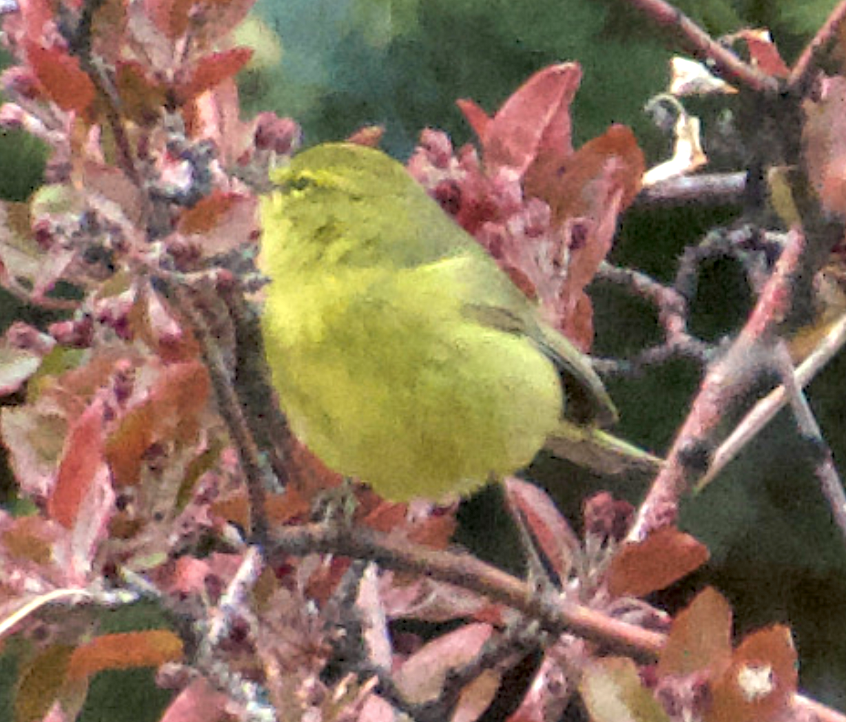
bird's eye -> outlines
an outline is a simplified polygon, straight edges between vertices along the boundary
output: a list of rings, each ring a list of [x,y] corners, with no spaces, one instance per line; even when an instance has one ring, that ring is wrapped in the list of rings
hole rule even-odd
[[[285,184],[286,189],[294,191],[305,191],[317,185],[317,182],[315,178],[309,174],[304,173],[289,178]]]

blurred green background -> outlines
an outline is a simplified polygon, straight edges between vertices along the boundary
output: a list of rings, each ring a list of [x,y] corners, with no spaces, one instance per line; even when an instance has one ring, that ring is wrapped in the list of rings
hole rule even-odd
[[[345,137],[363,125],[381,123],[386,129],[383,147],[403,159],[410,152],[422,128],[430,126],[448,130],[457,146],[473,138],[455,104],[457,98],[473,98],[491,113],[533,72],[553,62],[572,60],[582,63],[585,76],[573,110],[576,145],[602,132],[612,121],[631,124],[653,163],[663,157],[669,143],[642,112],[643,103],[665,87],[671,47],[622,3],[609,0],[276,0],[259,0],[256,13],[276,35],[253,36],[253,41],[265,47],[265,61],[242,75],[242,93],[247,111],[271,110],[294,117],[304,128],[307,144]],[[714,485],[685,503],[683,525],[710,546],[713,557],[707,568],[660,598],[672,609],[684,604],[705,584],[715,584],[734,604],[738,632],[778,621],[792,624],[801,661],[801,684],[809,695],[846,710],[846,555],[846,544],[835,532],[790,417],[784,413]],[[659,452],[665,451],[696,389],[700,370],[680,361],[654,370],[634,380],[614,380],[608,385],[623,414],[619,434]],[[632,213],[626,218],[612,260],[647,270],[664,281],[673,278],[677,256],[711,227],[731,221],[737,209],[685,209]],[[768,27],[789,62],[836,4],[834,0],[688,0],[677,4],[716,36],[745,26]],[[736,330],[743,321],[752,301],[732,263],[715,263],[705,271],[693,321],[698,332],[714,341]],[[595,289],[598,353],[626,353],[656,334],[653,310],[603,286]],[[474,498],[462,508],[462,541],[497,562],[515,566],[513,538],[489,532],[502,516],[495,493],[486,492]],[[837,458],[846,469],[846,411],[842,382],[846,361],[838,358],[812,385],[808,395]],[[0,194],[6,198],[22,199],[38,181],[45,154],[38,144],[14,135],[0,136]],[[578,524],[581,500],[597,489],[597,480],[569,466],[536,466],[531,476],[545,479],[570,517]],[[637,503],[645,482],[619,481],[611,489]],[[1,327],[25,311],[2,295],[0,302]],[[104,719],[87,706],[81,722]],[[127,719],[141,719],[140,704]]]

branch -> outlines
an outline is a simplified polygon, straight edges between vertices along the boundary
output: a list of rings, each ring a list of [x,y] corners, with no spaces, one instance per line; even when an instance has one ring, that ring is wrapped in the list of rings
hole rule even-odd
[[[831,13],[825,22],[818,30],[815,36],[805,48],[793,67],[787,81],[788,88],[802,94],[806,87],[810,82],[817,67],[820,55],[837,37],[841,25],[846,19],[846,0],[842,0]]]
[[[653,209],[692,204],[699,206],[711,206],[742,205],[746,184],[746,171],[730,173],[701,174],[671,178],[643,188],[633,202],[632,209]]]
[[[535,587],[470,555],[438,550],[397,541],[372,531],[356,527],[311,524],[272,530],[268,546],[269,559],[280,554],[302,556],[317,552],[343,555],[355,559],[373,560],[384,568],[424,576],[472,591],[520,611],[540,624],[543,629],[557,636],[567,632],[601,644],[606,648],[642,661],[654,661],[665,640],[662,635],[616,619],[577,603],[562,601],[551,604],[535,592]]]
[[[809,403],[797,381],[788,350],[783,341],[778,344],[777,353],[777,361],[782,374],[783,382],[791,402],[795,419],[803,438],[813,444],[818,453],[814,470],[824,495],[828,501],[835,521],[842,534],[846,539],[846,495],[844,495],[843,485],[835,466],[831,450],[824,438]]]
[[[713,347],[690,334],[688,330],[688,310],[686,298],[676,288],[663,285],[646,274],[632,269],[615,266],[605,261],[600,264],[596,278],[613,283],[628,290],[634,295],[653,304],[658,312],[658,320],[664,331],[664,343],[644,349],[633,358],[622,361],[594,360],[595,366],[604,373],[638,373],[643,367],[656,365],[677,358],[692,358],[704,364],[713,354]]]
[[[650,18],[656,25],[670,29],[681,42],[685,49],[698,59],[709,64],[723,79],[732,84],[744,86],[759,93],[776,93],[779,88],[777,80],[759,71],[739,58],[736,54],[716,41],[686,15],[669,3],[662,0],[622,0]]]
[[[374,561],[384,568],[421,575],[467,589],[516,609],[539,623],[544,630],[557,637],[566,631],[600,644],[610,652],[626,655],[643,662],[655,662],[666,640],[666,636],[610,617],[598,611],[567,601],[550,604],[534,593],[530,585],[469,555],[400,543],[386,536],[362,528],[312,524],[276,530],[272,533],[268,549],[271,560],[277,554],[305,555],[316,552],[335,554]],[[846,722],[846,715],[796,693],[792,699],[794,708],[814,714],[823,722]]]
[[[805,236],[796,229],[788,233],[786,245],[746,324],[726,354],[708,370],[690,412],[673,444],[666,461],[640,508],[628,538],[633,541],[644,540],[652,531],[677,521],[680,497],[688,491],[695,475],[706,470],[712,437],[727,412],[757,380],[755,371],[761,367],[766,349],[790,310],[795,275],[802,267],[801,261],[806,245]]]
[[[251,535],[254,541],[263,544],[267,533],[267,523],[264,500],[264,480],[259,450],[251,434],[243,413],[239,399],[233,388],[230,376],[220,350],[188,288],[180,286],[178,282],[162,282],[168,295],[176,301],[176,307],[187,319],[192,331],[198,339],[214,391],[219,411],[237,449],[245,476],[250,503]]]
[[[788,392],[782,384],[757,403],[723,442],[714,454],[708,473],[697,482],[696,491],[701,490],[716,477],[729,462],[734,459],[741,449],[759,433],[788,401]],[[846,344],[846,314],[832,328],[817,348],[800,364],[795,373],[795,381],[799,388],[807,386],[825,366]]]

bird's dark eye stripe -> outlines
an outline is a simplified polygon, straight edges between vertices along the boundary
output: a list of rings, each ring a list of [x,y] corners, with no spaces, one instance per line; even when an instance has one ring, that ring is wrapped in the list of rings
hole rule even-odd
[[[292,191],[303,191],[315,186],[317,182],[315,179],[307,175],[299,175],[288,179],[287,179],[283,186],[285,190]]]

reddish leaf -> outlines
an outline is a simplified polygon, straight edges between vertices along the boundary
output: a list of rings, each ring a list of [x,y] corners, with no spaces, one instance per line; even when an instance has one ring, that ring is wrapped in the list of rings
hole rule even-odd
[[[658,673],[663,676],[670,675],[682,676],[701,670],[709,670],[713,673],[719,673],[729,661],[731,653],[732,610],[725,598],[709,586],[698,594],[688,607],[676,615],[666,642],[661,651],[658,666]]]
[[[781,625],[775,625],[747,636],[733,654],[730,667],[711,687],[712,705],[706,716],[707,722],[766,722],[782,718],[796,691],[798,679],[797,656],[789,628]]]
[[[209,256],[230,251],[251,241],[259,230],[256,213],[257,203],[257,196],[216,190],[183,213],[177,228],[182,234],[199,236],[204,254]]]
[[[344,477],[325,466],[322,461],[303,444],[293,436],[285,440],[284,446],[286,454],[287,469],[291,480],[306,499],[313,500],[317,494],[322,494],[325,490],[336,488],[344,483]]]
[[[67,437],[54,488],[48,501],[48,511],[51,517],[69,529],[74,526],[78,512],[84,498],[95,478],[98,468],[103,462],[103,428],[104,406],[101,400],[95,399],[77,420],[72,424]]]
[[[147,631],[122,633],[99,636],[75,649],[69,661],[68,674],[70,678],[79,679],[89,677],[98,672],[111,669],[127,669],[141,667],[157,667],[167,662],[179,661],[182,657],[182,642],[175,634],[166,630],[151,630]]]
[[[26,50],[29,63],[48,96],[64,110],[82,112],[86,110],[94,100],[96,93],[94,85],[86,73],[80,68],[78,59],[57,48],[46,48],[35,42],[27,44]]]
[[[282,494],[266,494],[265,511],[269,521],[280,525],[288,523],[296,519],[307,518],[312,509],[312,505],[295,486],[287,486]],[[248,523],[243,523],[242,528],[248,528]]]
[[[211,388],[207,369],[200,361],[194,361],[169,365],[159,377],[151,392],[151,397],[157,412],[157,428],[165,435],[187,443],[194,440],[200,428],[199,414],[206,409]]]
[[[215,189],[212,193],[184,212],[178,224],[178,231],[185,234],[202,234],[207,233],[220,223],[220,219],[225,217],[235,203],[244,197],[240,194]]]
[[[565,159],[547,155],[539,157],[536,163],[530,168],[525,181],[526,192],[544,200],[551,206],[554,222],[561,223],[567,218],[586,217],[597,219],[613,194],[622,190],[621,210],[628,206],[640,190],[642,176],[645,170],[645,159],[633,133],[627,126],[614,124],[602,135],[590,140]]]
[[[569,577],[572,564],[572,550],[578,546],[576,535],[547,494],[534,484],[522,481],[514,477],[508,477],[503,484],[511,504],[517,508],[525,520],[536,542],[562,583]]]
[[[458,99],[456,103],[467,121],[477,136],[482,139],[486,136],[491,119],[481,107],[473,101],[469,99]]]
[[[171,40],[181,37],[187,30],[190,18],[190,12],[194,5],[194,0],[145,0],[144,5],[147,15],[161,32],[165,34]]]
[[[414,524],[408,532],[407,538],[412,542],[434,548],[444,550],[448,548],[451,543],[452,538],[457,526],[457,520],[453,509],[441,512],[431,513],[421,519],[416,517]]]
[[[346,139],[348,142],[369,147],[378,148],[385,130],[384,126],[375,125],[361,127]]]
[[[835,213],[846,214],[846,78],[840,77],[826,78],[822,83],[820,102],[805,102],[806,122],[803,131],[803,141],[808,168],[809,177],[825,209]]]
[[[105,456],[112,470],[115,484],[119,486],[132,485],[139,481],[144,455],[149,447],[155,442],[161,440],[189,443],[195,439],[200,426],[199,414],[206,408],[210,389],[210,383],[207,370],[202,363],[196,361],[169,365],[162,369],[147,398],[128,411],[108,438],[105,445]]]
[[[578,88],[581,77],[580,67],[574,63],[565,63],[547,67],[537,72],[510,96],[493,118],[485,121],[479,107],[465,101],[459,106],[468,111],[468,120],[474,128],[481,128],[485,133],[480,137],[486,169],[490,175],[500,168],[512,169],[520,177],[539,155],[549,152],[565,158],[571,151],[571,124],[569,108]]]
[[[643,541],[624,545],[613,559],[606,575],[606,581],[610,594],[615,597],[626,595],[640,597],[664,588],[693,571],[706,562],[709,555],[706,547],[693,537],[671,527],[665,527],[653,533]]]
[[[178,83],[175,89],[180,104],[186,103],[198,95],[213,88],[225,80],[233,78],[238,72],[249,60],[252,55],[252,49],[244,47],[237,47],[228,50],[212,53],[198,60],[182,81]]]
[[[469,663],[474,659],[494,631],[488,624],[469,624],[439,637],[424,646],[405,661],[395,676],[395,682],[410,703],[420,704],[434,700],[441,694],[444,682],[451,670],[457,669]]]
[[[552,217],[551,224],[559,247],[552,259],[567,258],[565,274],[550,274],[537,280],[535,285],[543,310],[550,322],[586,352],[593,341],[592,306],[584,290],[593,279],[600,264],[611,250],[620,213],[638,192],[644,168],[644,158],[631,131],[624,126],[615,125],[568,157],[553,153],[540,154],[527,172],[524,185],[527,195],[538,197],[548,204]]]
[[[783,60],[768,30],[746,28],[739,31],[736,35],[746,42],[752,62],[761,72],[774,77],[785,78],[789,76],[790,70]]]

